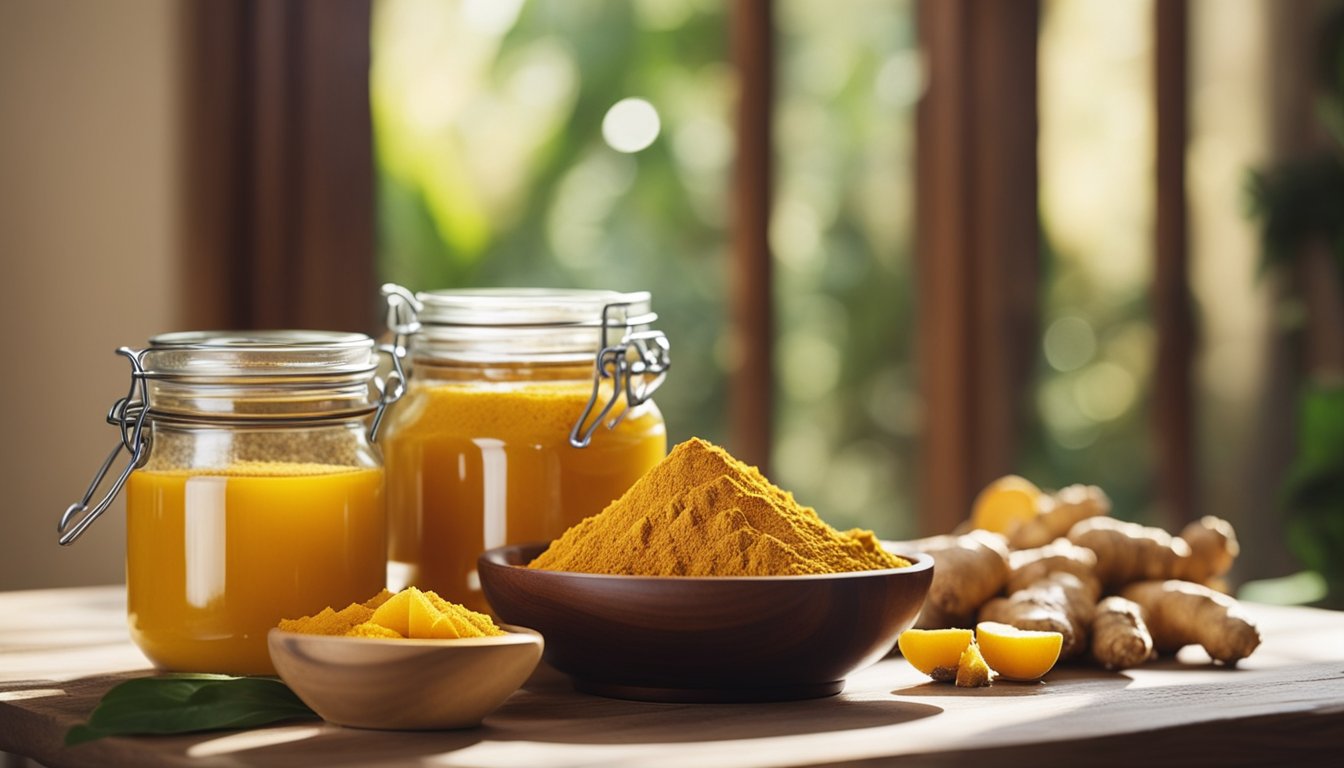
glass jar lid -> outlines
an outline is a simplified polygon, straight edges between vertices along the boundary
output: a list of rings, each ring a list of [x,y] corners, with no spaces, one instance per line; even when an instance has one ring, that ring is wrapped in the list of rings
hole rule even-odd
[[[197,331],[163,334],[152,338],[148,347],[139,354],[141,377],[148,381],[146,404],[152,418],[192,421],[224,419],[261,422],[347,418],[373,412],[377,406],[368,387],[378,366],[373,340],[364,334],[305,330],[273,330],[269,331]]]
[[[649,292],[622,292],[607,290],[512,288],[447,290],[412,293],[400,286],[388,285],[383,289],[389,303],[389,328],[407,341],[410,354],[414,360],[448,363],[546,363],[567,364],[582,363],[593,358],[595,351],[632,332],[646,331],[656,319]]]
[[[216,383],[239,380],[321,377],[370,376],[376,368],[374,341],[364,334],[327,331],[295,330],[268,330],[264,331],[197,331],[160,334],[152,338],[141,357],[145,377],[153,379],[198,380]]]
[[[646,292],[621,292],[604,290],[523,288],[443,290],[416,293],[416,298],[421,305],[418,318],[423,325],[490,327],[542,327],[573,326],[593,328],[602,326],[604,309],[610,307],[608,321],[612,325],[647,325],[658,317],[650,311],[650,294]]]

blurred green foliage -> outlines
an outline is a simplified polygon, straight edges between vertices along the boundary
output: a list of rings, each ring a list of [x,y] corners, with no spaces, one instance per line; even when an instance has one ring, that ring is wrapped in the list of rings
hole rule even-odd
[[[1042,334],[1044,340],[1065,323],[1075,323],[1090,340],[1073,360],[1051,362],[1049,343],[1043,343],[1036,368],[1032,402],[1023,405],[1029,411],[1020,473],[1044,488],[1057,489],[1075,483],[1095,484],[1108,492],[1117,517],[1156,525],[1164,522],[1152,513],[1152,462],[1148,406],[1154,337],[1145,293],[1117,288],[1089,271],[1085,262],[1055,249],[1046,234],[1042,239]],[[1114,407],[1104,400],[1099,410],[1094,403],[1099,398],[1116,398]]]
[[[1288,541],[1303,566],[1319,573],[1325,578],[1332,607],[1344,606],[1344,499],[1344,385],[1314,385],[1301,397],[1298,427],[1298,451],[1284,484],[1282,496],[1283,506],[1291,512],[1288,523]]]
[[[915,368],[914,285],[912,258],[914,187],[914,109],[925,83],[918,47],[913,2],[851,0],[841,5],[789,0],[776,5],[778,86],[775,123],[778,171],[771,241],[776,258],[775,293],[777,308],[777,406],[774,459],[775,473],[803,502],[816,506],[836,527],[863,526],[893,539],[915,536],[915,487],[920,409]]]
[[[1250,173],[1250,214],[1260,222],[1265,270],[1292,268],[1311,243],[1323,243],[1333,256],[1336,280],[1344,288],[1344,10],[1335,10],[1325,21],[1320,41],[1316,109],[1320,124],[1331,139],[1331,145],[1310,157],[1286,161],[1275,167]],[[1281,490],[1281,502],[1288,515],[1288,543],[1303,566],[1322,575],[1328,588],[1327,605],[1344,608],[1344,384],[1338,371],[1308,371],[1309,382],[1300,396],[1296,454]]]
[[[380,277],[416,288],[527,285],[651,290],[673,350],[673,371],[657,396],[674,442],[694,435],[726,441],[726,379],[735,357],[727,325],[728,222],[735,75],[727,59],[728,5],[710,0],[584,0],[480,1],[378,0],[374,11],[372,93],[378,172]],[[775,479],[838,526],[863,525],[891,537],[913,534],[913,461],[919,412],[911,363],[913,334],[909,258],[914,104],[922,86],[911,0],[854,0],[841,6],[786,0],[778,5],[775,214],[771,235],[776,261],[777,389]],[[646,98],[660,113],[661,133],[648,149],[623,155],[604,143],[601,124],[611,105],[626,97]]]
[[[1021,404],[1027,426],[1018,472],[1046,489],[1077,483],[1096,484],[1108,492],[1117,517],[1151,523],[1162,522],[1151,510],[1153,465],[1148,407],[1156,341],[1148,301],[1152,222],[1151,167],[1141,162],[1154,152],[1151,131],[1152,83],[1143,74],[1152,51],[1151,7],[1145,3],[1109,3],[1104,0],[1046,0],[1042,5],[1039,70],[1041,262],[1040,291],[1040,346],[1030,400]]]
[[[732,85],[725,71],[724,9],[716,4],[678,7],[671,22],[653,4],[583,0],[538,0],[526,3],[454,3],[383,0],[375,4],[371,87],[377,159],[380,277],[419,290],[456,287],[531,286],[650,290],[673,349],[673,373],[657,395],[674,442],[694,435],[724,441],[725,221],[726,157],[688,165],[680,151],[705,125],[725,131]],[[600,125],[612,103],[629,96],[643,97],[659,107],[663,133],[648,149],[628,156],[605,145]]]

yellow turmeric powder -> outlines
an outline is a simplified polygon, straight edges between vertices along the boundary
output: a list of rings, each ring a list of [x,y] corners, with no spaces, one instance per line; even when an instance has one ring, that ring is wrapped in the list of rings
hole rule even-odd
[[[767,576],[817,574],[904,567],[910,563],[883,550],[871,530],[837,531],[822,521],[814,510],[796,503],[792,495],[769,482],[759,471],[704,440],[694,438],[679,445],[605,510],[574,525],[528,565],[532,568],[575,572],[664,576]]]
[[[386,638],[441,639],[493,636],[506,634],[489,617],[443,599],[431,590],[423,592],[413,586],[394,594],[386,590],[363,603],[355,603],[337,612],[328,606],[314,616],[281,620],[278,626],[282,630],[307,634]]]

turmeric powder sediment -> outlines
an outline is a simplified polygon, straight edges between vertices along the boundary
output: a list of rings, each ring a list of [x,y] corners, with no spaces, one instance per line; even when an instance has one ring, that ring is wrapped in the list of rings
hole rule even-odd
[[[433,591],[421,591],[413,586],[395,594],[384,590],[363,603],[354,603],[339,611],[327,607],[316,615],[279,621],[279,629],[306,634],[383,638],[442,639],[494,636],[505,634],[490,617],[442,599]]]
[[[593,573],[663,576],[768,576],[818,574],[907,567],[909,562],[884,550],[871,530],[838,531],[822,521],[814,510],[796,503],[792,495],[770,483],[760,472],[707,441],[695,438],[680,444],[606,509],[570,528],[528,566],[537,569]]]

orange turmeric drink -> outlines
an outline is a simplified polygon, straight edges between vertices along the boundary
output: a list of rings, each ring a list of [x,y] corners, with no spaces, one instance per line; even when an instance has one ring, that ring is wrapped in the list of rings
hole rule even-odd
[[[480,369],[422,365],[416,369],[409,391],[393,412],[383,440],[387,467],[390,529],[389,571],[393,589],[412,584],[479,611],[488,610],[476,573],[476,560],[483,550],[507,544],[548,541],[617,498],[666,453],[666,434],[661,414],[651,399],[627,410],[625,400],[618,400],[585,447],[573,447],[568,438],[593,394],[591,367],[544,372],[539,368],[485,375]],[[598,397],[599,405],[611,399],[609,386]]]
[[[386,523],[382,468],[279,461],[240,461],[221,469],[142,469],[131,473],[127,487],[128,607],[132,637],[151,661],[163,669],[241,674],[275,674],[267,651],[267,631],[283,618],[308,614],[326,605],[345,605],[382,589],[386,574]]]

